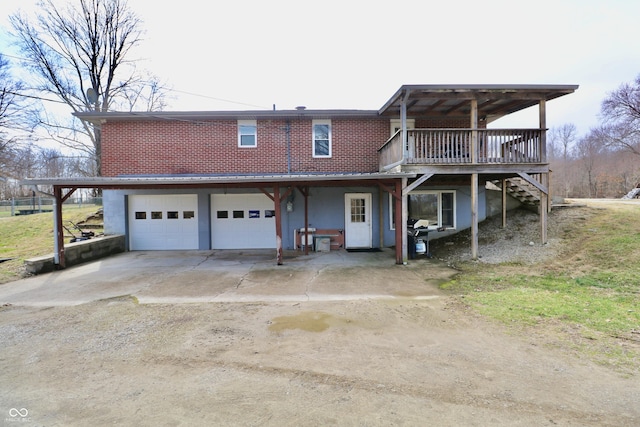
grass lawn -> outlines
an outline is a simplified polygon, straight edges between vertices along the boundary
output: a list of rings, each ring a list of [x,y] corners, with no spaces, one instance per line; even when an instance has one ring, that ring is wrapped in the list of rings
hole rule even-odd
[[[0,284],[15,280],[22,276],[24,260],[35,256],[46,255],[54,252],[53,225],[53,214],[50,212],[21,216],[0,217],[0,258],[10,258],[11,260],[0,263]],[[63,206],[63,224],[67,225],[67,221],[78,223],[96,212],[101,207],[94,205],[85,205],[81,207],[75,205]],[[65,231],[65,243],[73,236]],[[74,234],[79,235],[73,229],[69,227]]]
[[[620,205],[600,209],[587,219],[587,224],[568,226],[564,231],[564,251],[555,259],[539,265],[508,264],[490,265],[470,262],[461,265],[461,273],[453,280],[442,287],[460,296],[462,301],[482,314],[510,326],[517,333],[535,335],[542,331],[554,333],[555,343],[580,352],[602,363],[636,371],[640,366],[640,253],[640,205]]]

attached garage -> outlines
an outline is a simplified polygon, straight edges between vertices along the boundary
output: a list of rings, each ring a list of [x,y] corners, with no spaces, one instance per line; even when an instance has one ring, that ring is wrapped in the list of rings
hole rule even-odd
[[[274,203],[271,199],[264,194],[211,194],[211,217],[212,249],[264,249],[276,247],[276,237]]]
[[[198,249],[197,195],[185,194],[183,195],[133,195],[129,196],[128,220],[130,241],[130,250],[181,250]]]

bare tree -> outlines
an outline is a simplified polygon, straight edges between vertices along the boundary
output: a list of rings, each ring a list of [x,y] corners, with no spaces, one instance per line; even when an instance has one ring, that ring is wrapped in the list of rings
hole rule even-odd
[[[586,175],[588,192],[587,197],[599,197],[598,190],[598,172],[597,168],[599,160],[603,155],[603,145],[601,137],[597,131],[592,130],[588,135],[580,139],[576,146],[576,156],[580,163],[584,174]]]
[[[549,137],[551,151],[556,164],[560,163],[560,171],[556,174],[556,181],[559,181],[559,185],[562,190],[562,197],[568,197],[571,189],[571,182],[569,178],[569,164],[571,152],[577,138],[577,128],[573,123],[568,123],[550,130]]]
[[[24,65],[31,72],[33,85],[31,89],[41,94],[50,94],[61,100],[75,112],[86,111],[132,110],[141,106],[148,110],[162,109],[165,89],[155,77],[138,71],[135,67],[135,60],[128,58],[141,41],[141,20],[128,7],[125,0],[77,0],[77,6],[68,5],[63,7],[53,0],[41,0],[40,11],[33,22],[26,16],[19,13],[11,16],[10,20],[23,55],[28,59]],[[96,174],[100,175],[101,131],[98,126],[69,118],[64,121],[42,109],[38,117],[39,122],[49,133],[50,137],[65,146],[81,151],[94,160]]]
[[[21,83],[12,78],[10,71],[10,63],[0,54],[0,177],[12,176],[13,162],[15,151],[18,145],[18,138],[15,132],[26,130],[24,125],[25,121],[25,113],[29,104],[25,100],[20,93],[23,89]]]
[[[616,90],[608,94],[601,106],[601,117],[603,124],[597,131],[601,142],[609,147],[623,149],[632,153],[640,156],[640,75],[631,83],[627,83],[623,84]]]

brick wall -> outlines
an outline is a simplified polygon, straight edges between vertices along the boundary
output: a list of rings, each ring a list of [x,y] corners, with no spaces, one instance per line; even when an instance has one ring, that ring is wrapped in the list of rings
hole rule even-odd
[[[102,129],[102,170],[104,176],[172,174],[220,174],[224,173],[245,174],[268,173],[286,173],[288,168],[287,153],[286,120],[257,120],[257,148],[237,147],[237,120],[193,121],[173,121],[107,122]],[[332,158],[312,158],[312,119],[291,119],[290,124],[290,163],[292,172],[376,172],[378,168],[378,149],[389,138],[389,119],[332,119]]]

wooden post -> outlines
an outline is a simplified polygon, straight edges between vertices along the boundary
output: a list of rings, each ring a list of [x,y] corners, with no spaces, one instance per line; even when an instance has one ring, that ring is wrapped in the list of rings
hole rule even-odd
[[[550,209],[549,197],[550,191],[549,172],[540,174],[540,180],[542,185],[547,188],[547,192],[540,191],[540,212],[541,240],[542,244],[547,244],[547,215]],[[546,100],[542,98],[539,102],[539,115],[540,139],[541,161],[546,164],[547,161],[546,132]]]
[[[540,148],[541,162],[546,164],[547,160],[546,131],[546,100],[543,99],[539,101],[539,116],[540,138]]]
[[[540,216],[541,238],[541,243],[546,244],[548,240],[547,231],[547,217],[549,206],[549,196],[547,192],[540,191]],[[547,188],[549,183],[548,173],[542,173],[541,176],[541,184]]]
[[[307,186],[303,194],[304,198],[304,205],[305,213],[304,211],[305,237],[305,255],[309,255],[308,234],[308,230],[309,226],[308,219],[308,199],[309,189]]]
[[[471,136],[471,162],[475,164],[478,162],[479,151],[478,136],[478,102],[476,99],[472,99],[471,102],[470,118]]]
[[[478,174],[474,172],[471,176],[471,244],[471,253],[473,261],[478,259]]]
[[[403,218],[403,204],[402,200],[403,198],[402,194],[403,184],[402,180],[396,180],[394,201],[395,211],[394,219],[395,223],[395,235],[396,257],[396,264],[403,264],[405,260],[404,256],[405,238],[403,238],[403,228],[401,225]]]
[[[55,207],[54,212],[54,221],[55,241],[54,243],[57,262],[55,266],[58,269],[64,269],[66,265],[65,262],[64,233],[62,217],[62,207],[63,203],[62,192],[62,188],[58,186],[54,186]]]
[[[502,183],[502,229],[506,228],[507,224],[507,184],[508,180],[503,178]]]
[[[408,194],[404,194],[404,190],[400,192],[401,198],[401,215],[400,224],[396,223],[396,232],[399,227],[401,229],[402,249],[402,254],[403,264],[408,264],[408,258],[407,226],[408,218]],[[407,187],[408,179],[406,178],[401,178],[401,184],[402,190]]]
[[[379,228],[378,226],[379,236],[379,247],[382,248],[384,247],[384,214],[383,207],[384,193],[383,189],[380,185],[378,188],[378,214],[379,222],[378,220]]]
[[[283,265],[282,242],[282,231],[281,214],[281,210],[280,189],[279,184],[274,184],[274,205],[275,215],[276,237],[277,265]]]

